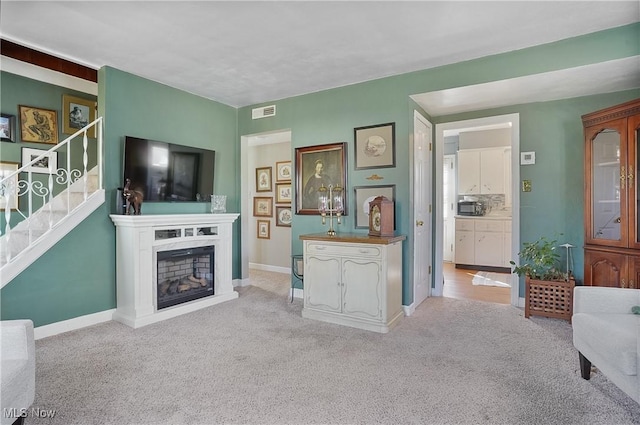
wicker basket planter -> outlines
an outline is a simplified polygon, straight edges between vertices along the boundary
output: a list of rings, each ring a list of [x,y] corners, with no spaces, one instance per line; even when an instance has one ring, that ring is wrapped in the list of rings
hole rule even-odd
[[[573,290],[575,286],[575,280],[563,281],[547,281],[531,279],[527,277],[525,280],[525,319],[531,315],[562,319],[571,321],[573,302]]]

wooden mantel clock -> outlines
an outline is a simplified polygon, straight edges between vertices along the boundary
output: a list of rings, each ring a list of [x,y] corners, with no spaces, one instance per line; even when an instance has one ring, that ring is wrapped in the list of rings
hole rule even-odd
[[[383,196],[378,196],[369,203],[369,236],[394,236],[394,202]]]

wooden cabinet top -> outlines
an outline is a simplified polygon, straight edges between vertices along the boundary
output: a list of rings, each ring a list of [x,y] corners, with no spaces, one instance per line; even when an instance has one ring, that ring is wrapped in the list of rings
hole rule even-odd
[[[370,236],[367,234],[344,233],[331,236],[324,233],[317,234],[310,234],[300,235],[298,239],[305,240],[310,240],[328,242],[355,243],[389,245],[406,239],[406,236],[397,234],[393,236],[383,237]]]

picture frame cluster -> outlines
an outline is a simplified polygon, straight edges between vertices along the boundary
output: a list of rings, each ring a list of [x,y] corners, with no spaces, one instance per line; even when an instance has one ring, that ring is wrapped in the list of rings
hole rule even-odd
[[[255,182],[256,192],[262,195],[253,197],[253,213],[254,217],[263,218],[269,218],[257,220],[257,237],[260,239],[270,239],[271,235],[271,220],[274,216],[274,206],[275,208],[275,225],[281,227],[291,227],[292,215],[291,205],[292,201],[292,165],[291,161],[277,161],[274,166],[263,166],[255,168]],[[272,192],[275,196],[265,196]],[[275,169],[275,184],[273,174]]]

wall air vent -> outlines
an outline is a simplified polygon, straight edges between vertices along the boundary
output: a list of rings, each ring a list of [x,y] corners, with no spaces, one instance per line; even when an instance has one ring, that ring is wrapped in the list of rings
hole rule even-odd
[[[274,116],[276,115],[276,105],[272,105],[263,107],[259,108],[256,108],[252,110],[252,119],[256,119]]]

